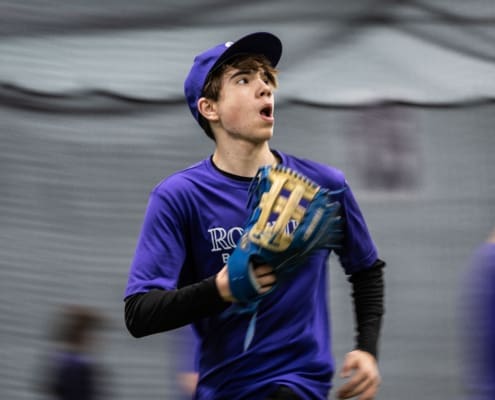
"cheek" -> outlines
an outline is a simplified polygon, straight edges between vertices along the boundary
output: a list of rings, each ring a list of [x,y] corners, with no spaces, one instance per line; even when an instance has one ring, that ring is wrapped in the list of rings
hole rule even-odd
[[[246,120],[247,120],[246,115],[246,110],[242,108],[242,101],[232,102],[226,104],[225,103],[221,113],[221,118],[223,123],[225,127],[238,126],[245,124]]]

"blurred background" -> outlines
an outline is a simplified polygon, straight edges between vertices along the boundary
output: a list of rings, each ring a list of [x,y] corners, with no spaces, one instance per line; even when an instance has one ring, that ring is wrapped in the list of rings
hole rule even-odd
[[[192,358],[189,335],[178,332],[135,340],[126,331],[123,319],[123,291],[149,192],[160,179],[209,155],[214,146],[192,119],[183,97],[183,82],[195,55],[207,48],[258,30],[267,30],[281,37],[284,47],[277,100],[274,148],[334,165],[345,172],[366,217],[382,258],[386,260],[386,313],[379,355],[383,380],[379,399],[462,399],[467,395],[461,329],[470,322],[460,317],[460,293],[465,289],[471,256],[495,225],[495,8],[492,0],[389,1],[385,0],[271,0],[267,1],[129,0],[14,1],[0,0],[0,400],[49,399],[54,386],[51,371],[63,350],[75,346],[84,353],[77,365],[85,367],[98,364],[96,381],[103,398],[119,400],[178,399],[181,391],[178,373]],[[353,318],[348,284],[337,260],[332,258],[330,283],[335,355],[339,364],[353,343]],[[60,319],[73,317],[74,305],[98,316],[91,339],[68,343],[61,334]]]

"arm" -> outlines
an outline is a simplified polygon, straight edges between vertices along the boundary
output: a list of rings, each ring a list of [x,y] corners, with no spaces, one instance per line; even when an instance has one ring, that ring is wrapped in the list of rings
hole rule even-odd
[[[125,298],[125,321],[127,329],[135,337],[141,337],[178,328],[196,321],[196,320],[217,314],[229,307],[234,300],[231,294],[229,285],[227,267],[225,265],[219,273],[198,283],[192,284],[176,290],[163,290],[155,289],[145,293],[138,293]],[[255,270],[255,275],[258,282],[262,287],[261,293],[268,292],[275,282],[275,276],[272,268],[266,265],[260,265]]]
[[[380,332],[382,319],[384,312],[384,289],[383,268],[385,264],[382,260],[377,260],[371,268],[352,274],[349,279],[352,284],[357,331],[356,344],[356,348],[368,352],[377,358],[378,348],[378,340]]]
[[[125,299],[125,321],[127,329],[135,337],[141,337],[174,329],[186,325],[199,319],[219,313],[228,307],[230,303],[223,300],[217,287],[214,276],[197,283],[192,284],[176,290],[161,290],[155,289],[148,292],[131,295]]]
[[[128,331],[135,337],[141,337],[178,328],[196,321],[219,313],[228,307],[230,303],[223,301],[215,282],[215,275],[198,282],[189,277],[186,281],[192,283],[176,290],[183,268],[188,262],[187,258],[189,250],[187,246],[186,232],[194,225],[194,218],[189,215],[187,208],[181,207],[186,202],[179,196],[183,192],[181,180],[156,187],[150,195],[143,223],[129,274],[125,298],[125,321]]]
[[[339,398],[347,399],[359,395],[359,400],[372,400],[376,394],[381,381],[377,363],[377,350],[382,318],[384,311],[383,301],[384,292],[383,268],[386,264],[378,259],[371,268],[354,273],[349,279],[352,284],[357,331],[356,342],[356,349],[347,354],[342,367],[341,377],[351,379],[338,390]]]

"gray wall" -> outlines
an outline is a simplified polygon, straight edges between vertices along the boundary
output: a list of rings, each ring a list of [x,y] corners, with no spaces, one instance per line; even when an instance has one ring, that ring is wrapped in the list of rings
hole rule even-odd
[[[110,323],[104,331],[99,355],[111,374],[107,379],[114,399],[174,398],[174,373],[182,337],[162,335],[138,340],[130,338],[123,324],[122,292],[149,191],[162,176],[210,154],[212,145],[196,127],[183,104],[132,114],[76,115],[58,114],[7,108],[1,108],[0,195],[0,256],[1,340],[0,397],[7,399],[32,399],[36,394],[35,385],[40,379],[40,358],[50,349],[49,332],[58,308],[68,302],[89,305],[103,311]],[[454,109],[408,108],[416,122],[418,142],[417,153],[421,160],[418,182],[414,188],[396,190],[368,189],[360,180],[349,153],[348,128],[358,114],[357,110],[316,108],[287,104],[279,107],[273,147],[330,163],[346,171],[383,258],[388,262],[386,278],[387,310],[381,345],[382,398],[413,399],[418,398],[457,399],[461,384],[459,350],[457,300],[461,274],[473,250],[484,238],[493,224],[495,183],[493,152],[495,148],[493,105]],[[335,351],[339,361],[352,344],[353,324],[348,285],[337,261],[331,260],[331,294]]]

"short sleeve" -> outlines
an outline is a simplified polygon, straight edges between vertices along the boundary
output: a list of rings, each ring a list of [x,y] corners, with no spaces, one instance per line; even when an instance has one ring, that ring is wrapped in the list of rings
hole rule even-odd
[[[371,267],[378,257],[377,249],[372,239],[363,215],[349,185],[345,181],[344,189],[336,195],[343,208],[344,221],[345,225],[344,230],[344,239],[342,248],[338,249],[336,252],[339,258],[341,264],[347,274],[351,274],[363,269]]]
[[[128,281],[125,293],[125,297],[142,292],[147,292],[152,289],[160,289],[171,290],[177,287],[180,273],[185,260],[184,217],[179,204],[171,196],[153,191],[150,195],[134,256],[131,264]]]

